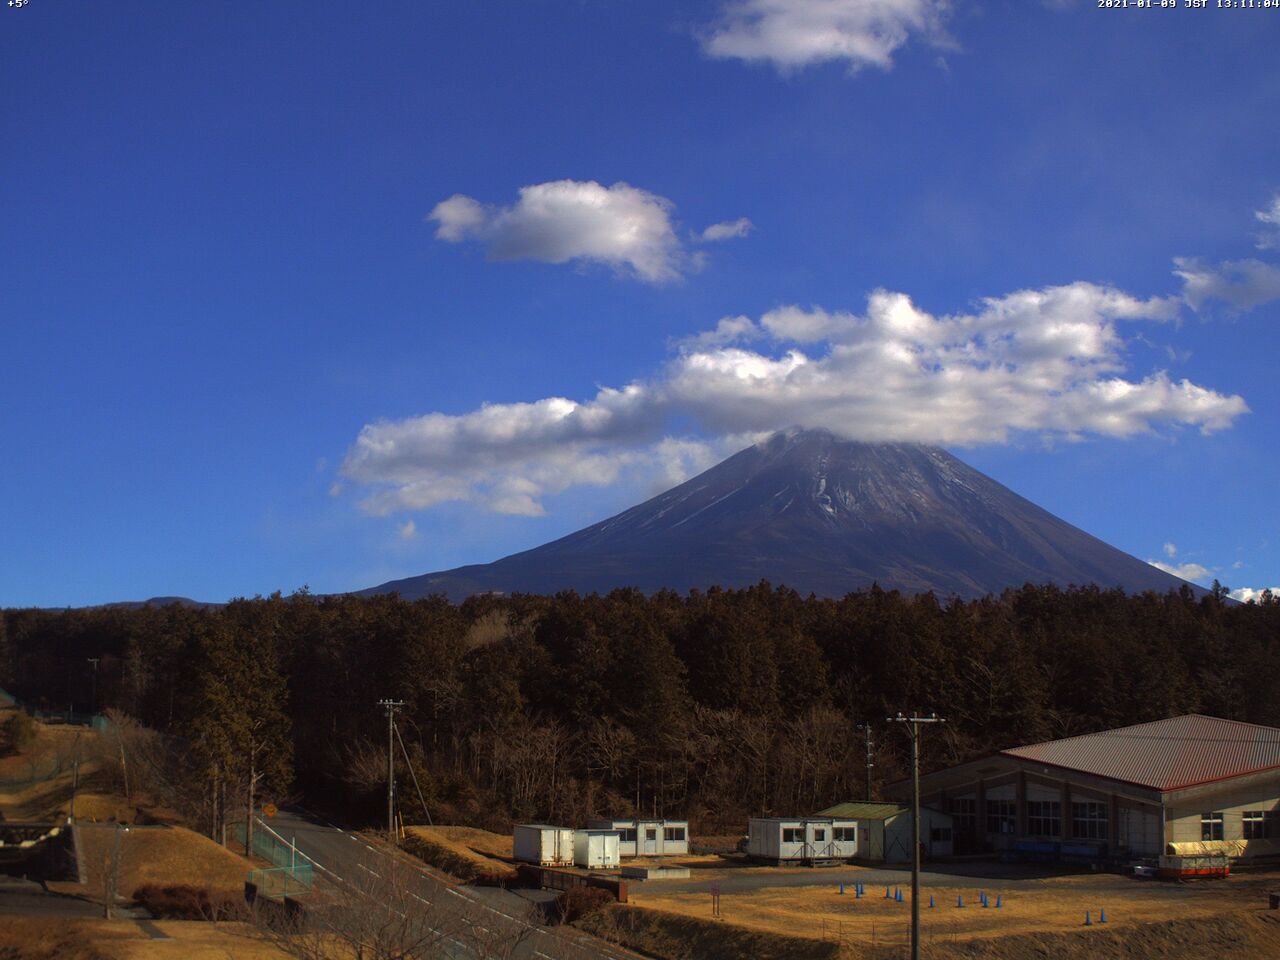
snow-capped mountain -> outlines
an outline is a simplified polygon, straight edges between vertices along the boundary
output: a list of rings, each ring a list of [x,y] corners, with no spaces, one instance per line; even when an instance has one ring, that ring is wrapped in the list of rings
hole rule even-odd
[[[744,450],[681,485],[613,517],[542,546],[491,562],[389,582],[362,593],[397,592],[409,599],[442,592],[455,600],[483,591],[549,593],[571,588],[585,593],[632,585],[645,591],[751,585],[761,580],[835,598],[878,582],[884,589],[974,597],[1030,582],[1124,587],[1129,592],[1178,589],[1185,582],[1109,545],[1045,511],[937,447],[909,444],[876,444],[842,441],[825,431],[791,429]]]

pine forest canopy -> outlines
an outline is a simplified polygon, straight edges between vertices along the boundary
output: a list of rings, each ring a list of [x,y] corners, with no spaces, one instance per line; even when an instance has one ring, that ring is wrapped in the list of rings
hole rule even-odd
[[[1280,726],[1280,601],[1238,604],[1185,591],[1162,594],[1031,586],[972,601],[871,590],[829,601],[762,584],[752,588],[688,593],[477,597],[456,605],[438,597],[409,602],[394,596],[317,598],[305,593],[232,602],[220,608],[159,607],[5,611],[0,623],[0,684],[31,701],[86,707],[92,693],[87,657],[98,657],[97,706],[116,708],[182,743],[203,777],[242,777],[246,745],[258,735],[264,799],[283,797],[295,784],[311,800],[379,816],[384,725],[375,702],[388,696],[406,701],[402,728],[433,813],[502,827],[512,819],[574,819],[641,809],[690,816],[698,826],[735,823],[742,815],[816,809],[862,794],[862,762],[850,742],[853,725],[909,709],[937,710],[952,721],[926,744],[926,766],[954,763],[1009,746],[1190,712]],[[879,736],[878,776],[895,778],[902,744],[887,730]]]

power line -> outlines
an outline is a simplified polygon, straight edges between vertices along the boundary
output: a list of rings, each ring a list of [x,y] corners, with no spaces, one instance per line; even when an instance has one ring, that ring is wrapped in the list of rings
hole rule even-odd
[[[912,895],[911,960],[920,960],[920,800],[919,775],[919,745],[921,724],[946,722],[935,713],[926,716],[905,716],[900,712],[894,717],[885,718],[889,722],[906,724],[912,743],[912,879]]]
[[[378,701],[378,705],[385,708],[388,722],[388,769],[387,792],[388,834],[392,844],[398,844],[398,838],[394,820],[394,807],[395,789],[394,766],[395,729],[394,720],[395,715],[405,705],[404,701],[383,699]]]

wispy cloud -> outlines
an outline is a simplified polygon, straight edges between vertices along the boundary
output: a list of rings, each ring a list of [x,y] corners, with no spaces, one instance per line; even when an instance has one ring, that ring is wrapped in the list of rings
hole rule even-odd
[[[509,206],[488,205],[459,193],[437,204],[426,219],[437,224],[436,238],[452,243],[474,241],[482,244],[493,261],[530,260],[559,264],[570,262],[604,264],[622,275],[652,283],[670,282],[701,267],[703,256],[690,254],[681,243],[672,220],[674,204],[666,198],[620,181],[608,187],[594,181],[560,180],[521,187],[516,202]],[[745,220],[716,225],[707,230],[733,229]]]
[[[1221,262],[1214,264],[1197,257],[1176,257],[1174,274],[1183,280],[1183,297],[1193,309],[1199,310],[1212,301],[1222,302],[1237,310],[1246,311],[1275,300],[1280,300],[1280,268],[1253,258]]]
[[[1280,191],[1277,191],[1271,199],[1269,205],[1255,212],[1255,218],[1267,227],[1264,232],[1256,236],[1256,244],[1259,249],[1267,250],[1280,249]]]
[[[1212,576],[1213,571],[1200,564],[1192,562],[1177,564],[1171,564],[1153,560],[1147,560],[1149,564],[1166,572],[1185,580],[1192,581],[1204,580]]]
[[[417,538],[417,529],[414,520],[410,519],[397,527],[397,534],[400,540],[405,541],[411,541]]]
[[[755,228],[752,221],[744,216],[736,220],[722,222],[710,225],[702,231],[698,238],[705,242],[714,242],[729,239],[745,237]]]
[[[1077,439],[1092,435],[1126,437],[1165,428],[1224,429],[1248,409],[1242,398],[1157,372],[1137,378],[1127,376],[1124,325],[1167,321],[1176,314],[1176,300],[1138,297],[1111,287],[1079,282],[987,298],[967,312],[937,316],[921,309],[905,293],[875,290],[861,312],[781,306],[758,318],[724,317],[714,329],[679,343],[675,355],[654,375],[619,388],[604,387],[584,402],[556,396],[526,403],[488,405],[461,415],[436,413],[367,425],[348,452],[340,472],[368,490],[363,508],[379,515],[460,499],[503,513],[539,514],[543,498],[579,485],[612,485],[626,472],[672,469],[673,477],[760,434],[792,425],[823,427],[849,439],[969,445],[1003,443],[1018,435],[1037,434]]]
[[[771,63],[778,71],[787,72],[819,62],[844,61],[852,72],[870,66],[889,70],[895,54],[915,36],[945,44],[944,23],[950,11],[950,0],[735,0],[722,6],[720,18],[701,32],[702,47],[710,56]]]

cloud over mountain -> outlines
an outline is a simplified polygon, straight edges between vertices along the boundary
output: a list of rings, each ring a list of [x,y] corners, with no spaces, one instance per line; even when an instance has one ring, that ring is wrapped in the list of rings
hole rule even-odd
[[[493,261],[532,260],[558,264],[572,261],[603,264],[626,276],[652,283],[669,282],[699,268],[701,257],[688,253],[678,237],[672,219],[673,203],[666,198],[619,181],[608,187],[594,181],[559,180],[521,187],[516,202],[509,206],[492,206],[460,193],[438,203],[426,218],[437,224],[436,238],[452,243],[474,241],[482,244]],[[703,240],[745,235],[751,223],[745,219],[711,226],[702,234]]]
[[[370,491],[363,506],[375,514],[423,508],[449,500],[469,501],[498,512],[534,514],[542,511],[541,498],[580,485],[611,485],[627,469],[659,470],[678,478],[683,463],[712,462],[715,450],[791,425],[824,428],[845,439],[960,445],[1002,443],[1025,433],[1077,440],[1089,435],[1126,437],[1168,427],[1191,427],[1207,432],[1225,428],[1248,409],[1243,399],[1156,371],[1140,377],[1127,375],[1125,324],[1163,322],[1177,315],[1174,298],[1138,298],[1112,287],[1080,282],[983,299],[971,312],[934,316],[903,293],[875,290],[861,313],[784,305],[755,320],[727,317],[712,331],[679,343],[677,353],[654,375],[619,388],[604,387],[584,402],[556,396],[528,403],[494,404],[458,416],[436,413],[366,425],[343,461],[341,473]],[[691,422],[704,439],[669,437],[676,421]]]
[[[825,61],[845,61],[853,71],[869,66],[890,69],[894,54],[915,35],[939,40],[950,8],[949,0],[735,0],[723,6],[721,17],[702,33],[703,49],[713,57],[769,62],[782,72]]]

